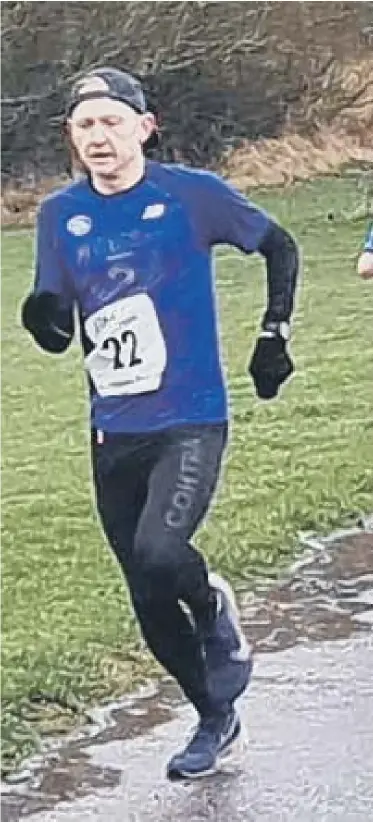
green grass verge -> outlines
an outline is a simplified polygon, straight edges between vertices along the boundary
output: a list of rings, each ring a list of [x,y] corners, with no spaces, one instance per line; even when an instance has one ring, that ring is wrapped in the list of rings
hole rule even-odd
[[[231,393],[233,426],[224,480],[207,524],[197,538],[213,564],[233,579],[249,579],[256,573],[274,574],[291,557],[298,529],[324,531],[355,518],[359,512],[373,508],[372,353],[372,286],[358,280],[353,269],[365,228],[362,223],[345,221],[343,211],[355,207],[355,188],[352,180],[328,179],[279,191],[259,192],[254,198],[293,230],[303,248],[304,272],[292,344],[297,373],[278,401],[268,404],[257,402],[245,369],[263,308],[265,279],[260,258],[247,258],[231,251],[218,261],[218,277],[224,353]],[[3,769],[12,768],[39,745],[40,734],[59,731],[84,717],[84,706],[134,687],[140,678],[158,669],[142,649],[121,576],[98,527],[92,500],[88,454],[86,390],[77,346],[60,359],[41,354],[19,327],[19,303],[29,284],[32,261],[32,238],[24,234],[3,236],[2,353],[3,376],[2,455],[3,462],[2,637]],[[52,701],[48,706],[39,700],[43,694]],[[330,210],[336,216],[332,223],[326,219]]]

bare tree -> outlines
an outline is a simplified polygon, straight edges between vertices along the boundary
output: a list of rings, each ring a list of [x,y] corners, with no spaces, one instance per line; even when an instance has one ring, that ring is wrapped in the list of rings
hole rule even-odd
[[[197,164],[218,164],[227,151],[243,138],[254,139],[261,136],[276,136],[290,126],[308,131],[330,121],[348,106],[366,98],[369,78],[364,78],[352,88],[345,81],[342,63],[349,56],[355,60],[369,51],[373,3],[344,3],[202,2],[89,2],[7,2],[2,9],[2,81],[3,174],[38,176],[63,171],[66,163],[62,131],[66,95],[71,82],[83,72],[104,64],[127,68],[138,74],[144,83],[152,105],[159,111],[163,135],[161,155],[164,159],[187,159]]]

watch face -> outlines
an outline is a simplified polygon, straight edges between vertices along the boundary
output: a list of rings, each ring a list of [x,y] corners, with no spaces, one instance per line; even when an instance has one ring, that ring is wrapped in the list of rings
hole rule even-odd
[[[288,323],[284,322],[281,322],[279,328],[279,332],[282,338],[287,342],[290,338],[290,327]]]
[[[291,331],[290,324],[284,321],[277,323],[269,323],[264,326],[264,333],[268,333],[271,336],[279,335],[283,340],[288,341],[291,335]]]

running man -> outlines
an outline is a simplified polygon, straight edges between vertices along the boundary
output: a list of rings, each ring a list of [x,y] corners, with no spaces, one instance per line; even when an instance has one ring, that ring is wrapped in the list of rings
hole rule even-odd
[[[51,353],[65,352],[74,336],[74,307],[79,314],[79,331],[90,390],[93,471],[97,506],[106,537],[125,575],[141,630],[149,649],[177,682],[198,713],[199,721],[193,739],[168,762],[168,778],[196,777],[214,771],[220,754],[240,735],[240,721],[234,703],[248,685],[252,667],[251,653],[241,630],[233,592],[227,582],[209,571],[203,557],[190,542],[208,509],[218,481],[228,430],[227,396],[220,357],[212,251],[217,244],[230,244],[247,255],[257,251],[266,259],[268,302],[248,368],[259,398],[272,399],[294,369],[287,347],[298,269],[297,247],[289,233],[213,173],[147,161],[144,151],[157,138],[155,117],[148,111],[142,87],[134,77],[108,67],[90,73],[73,87],[65,119],[72,153],[85,172],[85,177],[43,199],[38,215],[36,280],[22,307],[22,322],[40,347]]]
[[[365,245],[363,250],[359,257],[358,261],[357,270],[359,275],[364,279],[369,279],[373,278],[373,225],[371,225],[366,237]]]

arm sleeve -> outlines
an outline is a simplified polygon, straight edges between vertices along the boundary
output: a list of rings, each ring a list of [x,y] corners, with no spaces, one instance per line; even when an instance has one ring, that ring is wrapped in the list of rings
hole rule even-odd
[[[299,268],[299,255],[297,246],[291,235],[280,226],[272,222],[258,250],[265,257],[267,270],[267,308],[263,318],[263,328],[268,323],[289,322],[293,311],[295,294],[298,280]]]
[[[73,306],[73,296],[66,270],[64,265],[58,240],[58,231],[57,222],[54,218],[53,200],[42,203],[37,216],[36,231],[36,244],[35,277],[33,292],[35,297],[44,292],[52,293],[59,298],[61,306],[67,308]]]
[[[36,237],[36,266],[33,288],[22,305],[22,321],[24,326],[32,335],[39,346],[52,353],[61,353],[70,345],[74,332],[74,320],[73,316],[74,300],[72,289],[63,262],[58,243],[58,236],[57,225],[53,222],[52,201],[45,201],[42,205],[37,216]]]

